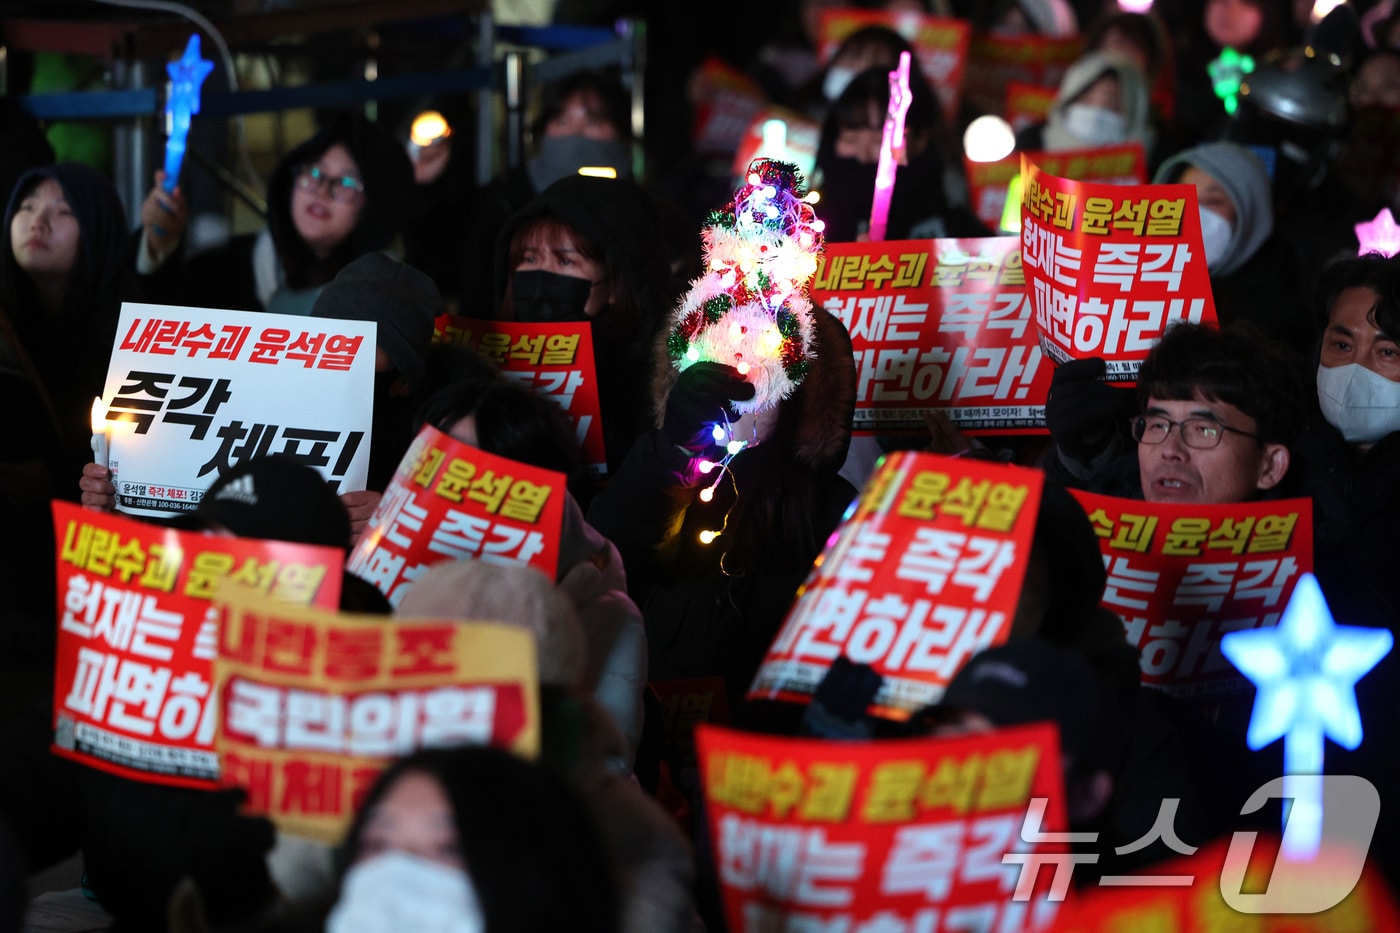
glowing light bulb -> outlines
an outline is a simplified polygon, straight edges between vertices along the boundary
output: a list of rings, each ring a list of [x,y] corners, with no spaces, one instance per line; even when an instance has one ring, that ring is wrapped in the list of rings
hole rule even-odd
[[[717,532],[710,530],[703,530],[699,535],[700,542],[707,545],[713,542],[718,535]]]
[[[692,347],[687,350],[686,355],[687,359],[693,362],[698,361],[700,357],[699,352],[695,347]]]
[[[741,361],[736,365],[737,372],[741,375],[747,375],[750,370],[749,363]]]
[[[725,441],[726,433],[723,427],[717,424],[712,429],[712,435],[715,441],[721,443]]]
[[[779,211],[777,207],[770,204],[765,209],[766,216],[771,219],[779,217]]]
[[[996,162],[1011,154],[1015,148],[1015,134],[1010,124],[999,116],[985,115],[976,119],[969,124],[963,138],[965,154],[969,160],[979,163]]]
[[[726,446],[727,452],[731,455],[737,455],[744,447],[747,442],[740,440],[730,440]]]
[[[819,203],[821,196],[819,191],[815,190],[810,191],[803,200],[807,203],[813,205]]]
[[[761,352],[766,356],[773,356],[779,351],[782,341],[782,335],[775,329],[769,329],[764,334],[761,343]]]
[[[811,246],[814,239],[810,233],[803,232],[799,237],[799,241],[802,246],[807,247]]]
[[[743,337],[743,329],[740,324],[735,323],[730,325],[728,332],[728,337],[731,342],[737,342]]]
[[[750,185],[757,185],[761,181],[761,177],[756,173],[750,173],[747,180]]]
[[[766,199],[771,199],[775,197],[777,193],[776,187],[770,185],[762,189],[761,195]]]
[[[698,468],[701,474],[708,474],[712,472],[716,465],[714,462],[707,460],[701,460],[698,464]]]
[[[819,219],[813,222],[812,227],[814,231],[820,232],[824,231],[825,227],[825,222]]]
[[[713,500],[714,494],[713,487],[708,487],[700,491],[699,497],[701,501],[707,503]]]

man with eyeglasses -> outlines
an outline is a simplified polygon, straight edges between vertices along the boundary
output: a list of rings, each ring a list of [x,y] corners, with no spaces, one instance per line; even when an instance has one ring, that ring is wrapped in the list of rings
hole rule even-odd
[[[1290,467],[1290,447],[1302,422],[1304,410],[1300,364],[1295,355],[1251,329],[1218,330],[1214,326],[1181,324],[1171,327],[1145,359],[1138,374],[1137,414],[1127,420],[1127,434],[1136,444],[1136,483],[1131,482],[1131,456],[1112,457],[1116,438],[1127,439],[1106,423],[1095,425],[1083,419],[1074,424],[1073,436],[1065,429],[1067,402],[1085,410],[1099,402],[1093,421],[1106,422],[1125,396],[1101,383],[1090,387],[1082,377],[1058,380],[1046,413],[1063,463],[1067,462],[1066,449],[1077,451],[1080,461],[1096,461],[1098,469],[1075,472],[1076,485],[1115,495],[1140,494],[1146,501],[1191,504],[1225,503],[1251,500],[1278,488]],[[1085,437],[1098,439],[1093,457],[1082,457]],[[1094,370],[1079,364],[1069,364],[1087,373]]]

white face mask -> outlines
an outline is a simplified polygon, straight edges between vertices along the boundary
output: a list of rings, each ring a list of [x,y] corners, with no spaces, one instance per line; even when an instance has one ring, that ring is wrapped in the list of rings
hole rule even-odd
[[[833,102],[838,99],[841,94],[855,77],[855,73],[848,68],[834,66],[829,68],[823,81],[822,91],[825,99]]]
[[[340,897],[325,924],[326,933],[482,933],[485,926],[477,896],[466,872],[401,851],[395,851],[373,857],[357,864],[346,873]]]
[[[1318,366],[1317,383],[1320,406],[1326,420],[1340,431],[1347,442],[1357,444],[1373,444],[1387,435],[1400,429],[1400,385],[1358,364],[1354,363],[1336,367]]]
[[[1227,253],[1233,237],[1233,227],[1227,219],[1209,208],[1200,206],[1199,210],[1204,250],[1209,268],[1214,269]]]
[[[1127,128],[1127,121],[1124,115],[1116,111],[1089,104],[1075,103],[1066,107],[1064,113],[1064,127],[1066,131],[1091,146],[1106,146],[1121,142],[1126,138]]]

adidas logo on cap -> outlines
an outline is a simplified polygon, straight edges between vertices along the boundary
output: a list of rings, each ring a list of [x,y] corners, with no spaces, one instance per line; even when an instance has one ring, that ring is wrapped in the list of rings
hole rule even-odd
[[[253,476],[249,474],[236,479],[221,489],[215,497],[216,501],[233,500],[251,506],[257,506],[258,498],[254,486]]]

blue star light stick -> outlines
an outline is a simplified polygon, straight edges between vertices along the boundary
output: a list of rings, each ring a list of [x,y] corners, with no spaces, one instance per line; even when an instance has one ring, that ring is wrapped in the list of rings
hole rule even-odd
[[[1289,782],[1289,775],[1322,775],[1325,736],[1350,751],[1360,745],[1364,733],[1355,696],[1355,684],[1391,651],[1394,639],[1388,630],[1336,625],[1314,575],[1307,573],[1300,578],[1277,627],[1227,633],[1221,641],[1222,654],[1256,685],[1257,693],[1247,733],[1247,746],[1255,751],[1281,737],[1284,741],[1285,795],[1294,799],[1285,824],[1283,856],[1296,860],[1309,860],[1316,854],[1321,839],[1323,814],[1321,783]]]
[[[200,37],[194,33],[189,39],[182,56],[178,61],[167,63],[167,71],[172,83],[166,107],[168,130],[164,167],[165,177],[162,187],[168,192],[174,192],[186,149],[186,142],[192,115],[200,111],[200,87],[213,68],[213,62],[200,58]]]

